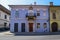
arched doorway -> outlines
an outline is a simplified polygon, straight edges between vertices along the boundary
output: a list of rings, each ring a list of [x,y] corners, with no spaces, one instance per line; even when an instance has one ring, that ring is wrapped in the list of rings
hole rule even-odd
[[[58,24],[55,22],[54,22],[51,24],[52,32],[57,32],[58,30]]]

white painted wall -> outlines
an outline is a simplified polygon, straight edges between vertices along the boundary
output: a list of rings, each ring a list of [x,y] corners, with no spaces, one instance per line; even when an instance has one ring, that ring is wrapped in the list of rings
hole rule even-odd
[[[10,15],[0,10],[0,28],[3,28],[4,26],[4,22],[8,23],[7,24],[7,27],[9,27],[9,22],[10,20],[9,19]],[[7,15],[7,19],[4,18],[5,15]]]

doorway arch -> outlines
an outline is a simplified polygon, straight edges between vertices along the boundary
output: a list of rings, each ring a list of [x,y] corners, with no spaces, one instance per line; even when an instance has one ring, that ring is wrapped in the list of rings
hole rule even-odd
[[[52,32],[57,32],[58,30],[58,24],[55,22],[54,21],[51,25]]]

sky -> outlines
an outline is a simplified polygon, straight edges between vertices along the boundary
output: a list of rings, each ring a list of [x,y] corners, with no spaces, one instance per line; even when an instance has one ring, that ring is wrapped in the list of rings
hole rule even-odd
[[[60,0],[0,0],[0,4],[7,8],[8,10],[9,8],[8,4],[9,5],[27,5],[34,4],[35,1],[37,5],[49,5],[49,2],[53,2],[54,5],[60,5]]]

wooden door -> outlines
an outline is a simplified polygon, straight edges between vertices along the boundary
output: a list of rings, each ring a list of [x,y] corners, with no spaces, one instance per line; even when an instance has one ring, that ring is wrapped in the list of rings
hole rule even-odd
[[[33,32],[33,23],[29,23],[29,32]]]

